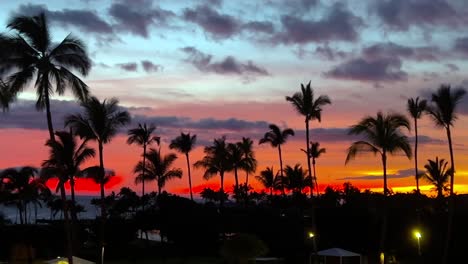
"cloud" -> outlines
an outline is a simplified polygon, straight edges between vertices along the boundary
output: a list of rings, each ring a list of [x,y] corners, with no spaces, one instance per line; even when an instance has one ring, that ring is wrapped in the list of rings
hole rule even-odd
[[[324,46],[317,46],[314,52],[315,54],[319,55],[319,56],[329,60],[341,59],[346,57],[347,55],[347,53],[339,50],[338,49],[334,49],[327,45],[322,45]]]
[[[454,48],[453,48],[455,52],[464,56],[468,56],[468,37],[461,37],[456,39],[454,44]]]
[[[109,13],[116,22],[116,26],[119,30],[132,33],[132,34],[146,38],[149,37],[149,27],[154,24],[161,26],[167,25],[169,19],[176,15],[171,11],[165,10],[158,7],[153,7],[152,2],[144,1],[127,1],[131,3],[120,2],[116,2],[111,5],[109,9]],[[139,2],[143,2],[143,4],[135,4]]]
[[[240,62],[232,56],[228,56],[220,61],[212,62],[212,55],[203,53],[194,47],[185,47],[181,49],[188,57],[184,60],[191,64],[199,70],[203,72],[211,72],[219,74],[249,75],[264,76],[269,74],[267,70],[257,65],[251,61],[244,62]]]
[[[124,63],[116,64],[116,66],[125,71],[130,72],[136,72],[138,69],[138,64],[134,62],[130,62],[128,63]]]
[[[327,72],[325,72],[325,76],[329,78],[348,80],[354,80],[368,82],[389,82],[406,81],[408,78],[408,74],[401,69],[402,63],[399,58],[395,57],[396,58],[380,58],[373,60],[362,58],[358,58],[352,59],[336,66]]]
[[[245,23],[242,27],[243,29],[253,33],[263,33],[270,34],[274,33],[274,26],[272,22],[266,21],[250,21],[252,22]]]
[[[394,174],[388,174],[387,177],[389,179],[399,179],[403,178],[414,177],[415,168],[410,168],[408,169],[399,170]],[[383,176],[379,175],[368,175],[364,176],[353,176],[341,178],[336,179],[338,180],[383,180]],[[424,171],[419,170],[418,173],[424,173]]]
[[[378,17],[390,28],[395,30],[406,31],[413,25],[430,26],[438,26],[457,27],[461,25],[461,16],[446,0],[430,0],[426,1],[418,0],[389,0],[387,1],[378,1],[375,7]]]
[[[274,43],[291,44],[306,44],[312,42],[345,41],[356,41],[359,37],[358,29],[364,25],[363,20],[359,17],[350,12],[343,4],[337,3],[332,6],[328,14],[320,20],[307,20],[300,17],[289,15],[285,15],[281,17],[281,23],[283,27],[283,31],[273,36],[272,41]]]
[[[362,55],[368,59],[373,59],[386,58],[397,57],[403,59],[410,59],[418,61],[434,61],[438,60],[441,56],[441,52],[439,48],[434,46],[430,46],[414,47],[405,46],[391,42],[387,42],[383,43],[379,43],[366,47],[362,51]]]
[[[73,26],[78,28],[86,32],[100,34],[113,34],[113,29],[111,25],[97,15],[94,11],[81,9],[65,9],[57,11],[48,10],[47,6],[44,5],[26,4],[24,5],[20,5],[16,13],[24,15],[36,15],[41,12],[44,12],[50,20],[51,22],[56,23],[63,26]]]
[[[460,69],[456,64],[450,63],[448,63],[444,65],[451,71],[454,72],[461,70]]]
[[[162,66],[154,63],[148,60],[143,60],[142,59],[141,64],[145,72],[150,73],[157,72],[161,70],[162,68]]]
[[[218,13],[217,11],[206,5],[200,5],[193,9],[189,8],[186,8],[183,13],[183,18],[187,21],[191,22],[199,26],[214,39],[226,39],[231,37],[239,32],[240,23],[237,19],[232,16]]]

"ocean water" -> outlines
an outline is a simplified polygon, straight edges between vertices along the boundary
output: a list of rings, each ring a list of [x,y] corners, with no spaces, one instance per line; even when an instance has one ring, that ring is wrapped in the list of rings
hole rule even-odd
[[[52,214],[50,209],[44,204],[41,206],[37,206],[37,213],[36,213],[34,205],[30,204],[28,207],[28,223],[34,223],[36,214],[37,214],[37,219],[48,219],[46,220],[55,219],[62,219],[63,216],[61,212],[58,212],[54,217]],[[100,209],[91,204],[91,200],[98,197],[94,196],[76,196],[77,202],[85,208],[85,212],[78,214],[78,219],[93,219],[99,214],[99,210]],[[18,210],[15,205],[11,206],[0,205],[0,213],[7,219],[13,223],[19,223],[19,214]]]

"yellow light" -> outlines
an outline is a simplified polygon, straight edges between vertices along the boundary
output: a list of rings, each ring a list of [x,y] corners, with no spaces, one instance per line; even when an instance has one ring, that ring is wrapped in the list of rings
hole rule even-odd
[[[60,260],[60,262],[59,260],[57,264],[69,264],[69,262],[64,260]]]
[[[309,238],[313,238],[315,236],[313,232],[309,232],[308,235]]]
[[[414,235],[417,239],[421,239],[422,236],[420,232],[418,231],[414,231]]]

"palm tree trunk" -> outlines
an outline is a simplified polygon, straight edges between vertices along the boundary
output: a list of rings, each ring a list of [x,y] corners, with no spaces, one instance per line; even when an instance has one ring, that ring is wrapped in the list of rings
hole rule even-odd
[[[450,127],[447,125],[446,129],[449,146],[450,155],[451,163],[451,170],[450,189],[450,193],[448,207],[448,215],[447,230],[445,243],[444,248],[442,263],[445,264],[449,262],[449,253],[451,241],[451,236],[455,207],[454,183],[455,168],[453,151],[451,135]]]
[[[27,217],[27,203],[23,201],[24,213],[24,223],[27,224],[28,224]]]
[[[45,89],[45,95],[44,93],[45,98],[46,114],[48,127],[50,139],[51,141],[55,141],[54,132],[53,126],[51,113],[50,108],[50,102],[48,89]]]
[[[237,166],[234,166],[234,172],[235,180],[235,184],[236,190],[239,190],[239,188],[238,175]]]
[[[190,197],[193,202],[192,184],[191,179],[191,171],[190,166],[189,155],[190,154],[186,153],[186,157],[188,172],[189,187],[190,193]]]
[[[416,190],[419,195],[420,191],[419,186],[418,167],[418,133],[417,122],[417,118],[414,119],[415,133],[415,149],[414,153],[415,161],[415,172],[416,186]]]
[[[305,122],[306,126],[306,153],[308,169],[308,175],[311,180],[310,193],[312,199],[313,197],[313,182],[311,167],[310,155],[309,136],[309,120],[306,118]]]
[[[281,188],[282,194],[284,197],[285,193],[284,186],[283,180],[284,181],[283,171],[282,156],[281,150],[281,146],[279,143],[278,145],[279,159],[280,163],[280,167],[281,183]]]
[[[248,170],[246,173],[246,181],[245,182],[246,186],[248,186],[249,174]]]
[[[64,221],[66,240],[67,254],[68,262],[71,264],[73,263],[73,256],[72,241],[70,225],[68,211],[68,207],[66,201],[66,197],[65,188],[63,184],[62,184],[60,188],[62,202],[63,204],[63,209]]]
[[[100,168],[100,184],[101,206],[101,227],[100,234],[100,247],[99,247],[101,252],[104,252],[105,238],[105,221],[106,217],[105,198],[104,182],[105,176],[105,170],[103,156],[103,145],[101,141],[98,141],[99,152]],[[99,263],[103,264],[103,254],[101,254],[101,258],[99,262]]]
[[[142,196],[144,196],[145,192],[145,175],[146,159],[146,142],[143,146],[143,163],[142,180]],[[144,209],[144,205],[143,203],[143,207]]]
[[[22,203],[20,203],[18,207],[19,215],[20,223],[21,225],[24,224],[23,212]]]
[[[386,151],[383,151],[382,156],[383,173],[384,181],[384,194],[383,205],[382,222],[380,242],[380,252],[384,254],[383,260],[382,264],[386,264],[387,260],[387,257],[385,251],[385,245],[387,229],[387,197],[388,193],[387,182],[387,160]]]
[[[221,193],[220,202],[221,207],[224,203],[224,171],[220,171],[220,179],[221,183],[220,190]]]
[[[314,157],[313,159],[313,164],[312,162],[313,167],[314,177],[316,188],[316,192],[318,196],[319,193],[319,188],[317,180],[316,166],[316,162]]]

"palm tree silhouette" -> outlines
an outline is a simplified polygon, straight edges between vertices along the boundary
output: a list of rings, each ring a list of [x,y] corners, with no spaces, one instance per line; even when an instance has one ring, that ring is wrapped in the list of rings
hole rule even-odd
[[[427,172],[423,175],[427,181],[433,184],[437,193],[437,198],[440,199],[444,197],[443,192],[449,190],[448,186],[448,182],[451,175],[451,169],[447,169],[448,162],[443,159],[439,160],[437,156],[435,160],[428,160],[428,163],[424,166]]]
[[[104,201],[105,196],[104,185],[105,172],[103,146],[111,141],[113,137],[117,134],[119,128],[130,122],[130,117],[128,111],[121,111],[118,105],[118,100],[114,98],[100,102],[96,97],[91,97],[85,102],[81,103],[81,105],[84,109],[84,113],[80,114],[70,115],[65,118],[65,126],[72,128],[74,132],[86,141],[91,140],[97,141],[98,145],[100,173],[99,176],[101,201]],[[104,203],[101,203],[101,215],[104,219],[106,215]]]
[[[427,105],[427,101],[426,100],[422,100],[418,97],[417,96],[414,100],[413,98],[408,99],[407,104],[407,110],[410,115],[414,120],[415,138],[414,153],[415,171],[416,189],[417,193],[420,193],[419,184],[419,179],[421,175],[420,174],[418,170],[418,129],[417,120],[421,118],[422,115],[426,109]]]
[[[311,87],[311,81],[305,86],[301,83],[301,92],[297,92],[292,95],[294,96],[286,96],[286,101],[290,102],[293,106],[297,112],[305,117],[306,135],[306,153],[308,169],[308,176],[312,179],[312,174],[310,158],[309,139],[309,122],[316,119],[319,122],[321,122],[321,117],[322,107],[328,104],[331,104],[331,101],[329,97],[325,95],[321,95],[315,99],[314,96],[314,92]],[[313,182],[312,180],[311,190],[311,197],[313,192]]]
[[[232,168],[234,172],[235,182],[235,190],[239,190],[238,169],[244,169],[249,167],[248,164],[247,160],[244,155],[244,153],[239,143],[240,142],[236,143],[230,143],[227,145],[228,155],[228,159],[231,164],[232,164]]]
[[[171,167],[173,163],[177,158],[177,157],[174,153],[170,153],[162,157],[160,151],[155,149],[151,149],[146,155],[146,164],[139,162],[133,171],[138,174],[136,178],[136,182],[140,182],[144,180],[155,180],[157,184],[158,191],[158,195],[160,195],[162,190],[168,181],[173,179],[182,177],[182,170],[179,168],[172,169]]]
[[[281,130],[278,126],[274,124],[270,124],[269,126],[270,130],[264,134],[264,138],[260,139],[259,144],[267,143],[268,141],[272,147],[276,147],[278,148],[280,167],[280,176],[282,180],[284,178],[283,169],[282,158],[281,145],[285,143],[286,143],[288,137],[290,136],[294,136],[294,132],[291,128],[287,128],[282,131]],[[282,192],[284,196],[284,187],[282,187]]]
[[[304,171],[300,164],[297,164],[293,167],[287,165],[284,170],[285,175],[284,180],[287,187],[287,189],[291,190],[293,194],[301,194],[304,188],[308,186],[312,186],[312,178],[308,176],[306,171]]]
[[[274,172],[273,167],[267,167],[266,169],[261,171],[260,174],[260,175],[254,177],[263,185],[263,187],[269,190],[270,192],[270,197],[274,196],[273,195],[273,190],[275,189],[277,181],[276,183],[275,179],[278,175],[278,174]]]
[[[252,139],[244,137],[243,136],[241,141],[237,143],[240,147],[244,155],[244,159],[246,160],[246,165],[243,169],[246,173],[246,179],[245,184],[248,185],[249,175],[250,173],[254,173],[255,172],[257,167],[257,163],[258,163],[255,157],[253,149],[253,143]]]
[[[44,13],[41,13],[35,16],[25,16],[17,15],[10,18],[7,25],[8,29],[13,30],[15,34],[9,35],[4,34],[0,36],[0,45],[4,50],[5,58],[0,59],[0,71],[14,71],[6,80],[13,94],[23,91],[35,77],[35,86],[37,97],[36,107],[40,110],[46,109],[48,127],[50,139],[54,139],[54,132],[50,107],[50,96],[54,94],[53,84],[54,82],[56,94],[63,95],[67,87],[69,87],[73,95],[83,102],[88,98],[89,91],[88,86],[73,73],[72,70],[78,71],[81,75],[86,76],[91,68],[91,61],[87,54],[85,46],[81,40],[70,35],[57,44],[54,44],[51,39],[48,21]]]
[[[172,140],[169,146],[170,149],[174,149],[181,153],[185,154],[187,164],[188,176],[190,193],[190,197],[193,202],[192,184],[191,177],[191,168],[189,158],[189,154],[193,149],[196,143],[197,136],[195,135],[190,136],[190,133],[186,134],[182,133],[179,136]]]
[[[12,94],[7,84],[1,79],[0,80],[0,106],[3,110],[4,111],[8,109],[9,108],[9,104],[15,99],[14,95]]]
[[[155,141],[159,146],[160,142],[160,137],[154,136],[152,135],[156,127],[151,124],[148,128],[146,123],[142,124],[138,124],[138,128],[131,129],[128,131],[128,135],[127,144],[131,145],[132,144],[136,144],[143,147],[142,162],[143,166],[146,164],[146,154],[147,146],[150,146]],[[146,181],[142,180],[142,197],[145,193],[145,182]],[[144,166],[142,172],[144,174],[145,172]],[[145,179],[144,175],[143,175],[141,179]]]
[[[310,152],[310,156],[312,160],[312,163],[314,175],[312,179],[315,180],[316,190],[317,195],[319,192],[319,187],[317,182],[316,163],[316,159],[318,159],[321,155],[326,153],[326,149],[324,148],[320,148],[320,143],[318,142],[310,142],[310,149],[309,147]]]
[[[404,116],[399,114],[393,113],[385,115],[382,112],[378,112],[376,117],[368,116],[360,120],[358,124],[351,126],[348,135],[363,135],[368,141],[362,140],[354,142],[349,148],[345,163],[346,164],[353,159],[360,153],[372,153],[375,155],[379,154],[381,158],[383,169],[383,181],[384,179],[383,189],[384,197],[387,197],[389,191],[387,185],[387,156],[402,151],[410,159],[412,155],[412,150],[407,137],[402,133],[401,128],[405,128],[410,129],[409,120]],[[387,222],[386,204],[384,209],[381,233],[380,252],[384,253],[384,263],[386,263],[385,246]],[[384,203],[387,202],[385,198]]]
[[[220,138],[214,139],[212,146],[205,146],[204,150],[205,156],[194,164],[195,168],[204,168],[205,170],[203,177],[206,181],[210,179],[219,173],[220,177],[220,193],[224,194],[224,173],[232,170],[232,164],[228,158],[228,154],[229,155],[225,136]],[[222,206],[224,202],[223,195],[221,197],[220,203]]]
[[[447,232],[442,262],[444,264],[448,262],[449,251],[453,218],[455,208],[454,197],[454,187],[455,167],[451,133],[451,126],[453,126],[457,118],[456,109],[461,100],[466,93],[466,92],[463,88],[451,89],[450,85],[442,85],[432,96],[431,100],[432,104],[427,107],[427,111],[429,115],[433,120],[436,126],[445,128],[448,140],[451,165],[450,189],[449,212],[447,226]]]
[[[70,133],[63,131],[57,131],[55,134],[57,138],[56,140],[49,140],[46,144],[50,149],[49,159],[44,161],[42,164],[41,176],[47,179],[54,177],[59,178],[59,181],[64,183],[70,181],[71,199],[73,205],[76,205],[75,192],[75,177],[81,175],[82,171],[80,168],[87,160],[95,156],[95,150],[87,147],[85,140],[79,145],[74,136]],[[72,217],[76,220],[76,212],[72,209]],[[59,183],[58,189],[62,186]]]

